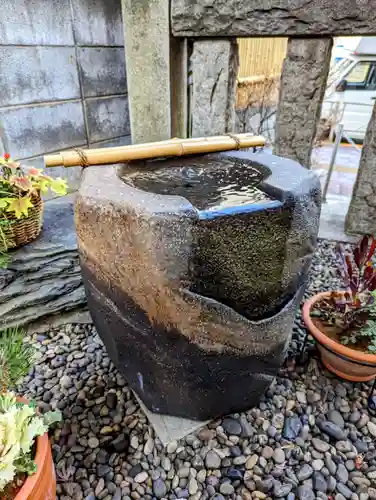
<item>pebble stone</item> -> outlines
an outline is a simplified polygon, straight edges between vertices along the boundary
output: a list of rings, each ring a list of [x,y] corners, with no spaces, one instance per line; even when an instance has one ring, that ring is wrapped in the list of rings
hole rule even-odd
[[[205,459],[205,464],[208,469],[217,469],[219,468],[221,464],[221,460],[217,453],[214,451],[209,451],[206,456]]]
[[[315,500],[315,495],[312,489],[308,486],[300,486],[298,490],[298,498],[301,500]]]
[[[138,483],[142,483],[146,481],[148,477],[148,476],[147,472],[143,471],[145,472],[141,472],[134,477],[135,482]]]
[[[219,490],[221,494],[226,495],[232,495],[234,491],[234,488],[232,484],[228,482],[227,482],[220,484],[220,488]]]
[[[312,461],[312,466],[315,471],[321,471],[321,470],[324,466],[324,461],[321,459],[316,459]]]
[[[273,458],[276,463],[278,464],[282,464],[285,460],[285,453],[282,448],[278,448],[274,451],[273,456]]]
[[[318,451],[322,453],[324,453],[329,450],[330,446],[330,444],[318,438],[313,438],[312,441],[313,447]]]
[[[314,472],[312,468],[309,464],[304,464],[298,471],[296,475],[297,475],[297,479],[301,482],[305,481],[305,480],[310,478]]]
[[[336,440],[344,440],[346,436],[345,436],[344,432],[339,426],[334,423],[330,421],[323,421],[318,424],[320,428],[324,433],[333,438]]]
[[[99,440],[95,437],[90,437],[88,440],[88,446],[93,449],[97,449],[99,446]]]
[[[328,414],[328,420],[337,426],[341,429],[343,429],[345,424],[344,421],[343,417],[339,411],[335,410],[331,410]]]
[[[222,426],[227,433],[232,435],[239,436],[240,436],[242,432],[242,428],[240,422],[234,419],[229,418],[225,418],[222,423]]]
[[[166,495],[167,491],[167,488],[165,482],[160,478],[159,478],[154,481],[153,482],[153,492],[154,496],[158,499],[162,499]]]
[[[373,437],[376,437],[376,424],[374,422],[370,421],[367,423],[367,427],[370,433]]]

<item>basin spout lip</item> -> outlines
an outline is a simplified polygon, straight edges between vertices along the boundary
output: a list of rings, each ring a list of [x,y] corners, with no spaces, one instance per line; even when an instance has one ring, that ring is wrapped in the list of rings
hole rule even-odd
[[[278,200],[272,200],[262,203],[253,203],[236,206],[209,209],[205,210],[198,210],[199,219],[213,219],[217,217],[223,216],[236,215],[244,213],[248,213],[255,212],[282,207],[283,203]]]

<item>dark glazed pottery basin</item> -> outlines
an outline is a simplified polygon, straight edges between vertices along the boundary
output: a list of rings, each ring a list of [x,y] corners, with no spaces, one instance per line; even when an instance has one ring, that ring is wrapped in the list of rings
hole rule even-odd
[[[132,162],[116,170],[113,166],[86,169],[76,208],[76,222],[82,268],[89,306],[99,334],[104,342],[111,358],[151,411],[197,419],[205,419],[249,408],[257,402],[279,369],[289,342],[296,308],[304,286],[317,236],[320,206],[320,186],[316,176],[295,162],[262,153],[231,152],[161,160]]]

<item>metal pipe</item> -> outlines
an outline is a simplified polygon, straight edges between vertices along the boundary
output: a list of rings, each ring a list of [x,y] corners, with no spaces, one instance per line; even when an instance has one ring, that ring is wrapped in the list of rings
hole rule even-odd
[[[343,132],[343,136],[356,151],[360,154],[361,154],[362,150],[351,138],[344,133]]]
[[[326,198],[331,178],[332,173],[334,168],[335,161],[339,146],[341,142],[344,126],[343,124],[339,124],[337,128],[337,130],[335,142],[331,157],[330,163],[329,165],[328,172],[325,184],[323,191],[323,202],[326,203]]]

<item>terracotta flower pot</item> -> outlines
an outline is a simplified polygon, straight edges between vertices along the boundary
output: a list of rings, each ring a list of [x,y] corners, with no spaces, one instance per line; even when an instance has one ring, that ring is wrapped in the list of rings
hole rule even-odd
[[[13,500],[56,500],[56,479],[50,444],[48,437],[48,432],[43,435],[36,438],[36,453],[35,460],[37,467],[37,472],[30,476],[28,476],[25,482]],[[27,403],[28,401],[23,398],[16,398],[20,401]]]
[[[311,310],[316,303],[324,298],[329,297],[331,292],[323,292],[314,296],[304,303],[302,312],[304,321],[311,334],[317,341],[322,360],[327,369],[344,379],[355,382],[369,381],[376,377],[376,355],[370,354],[347,347],[330,338],[316,327],[311,318]]]

